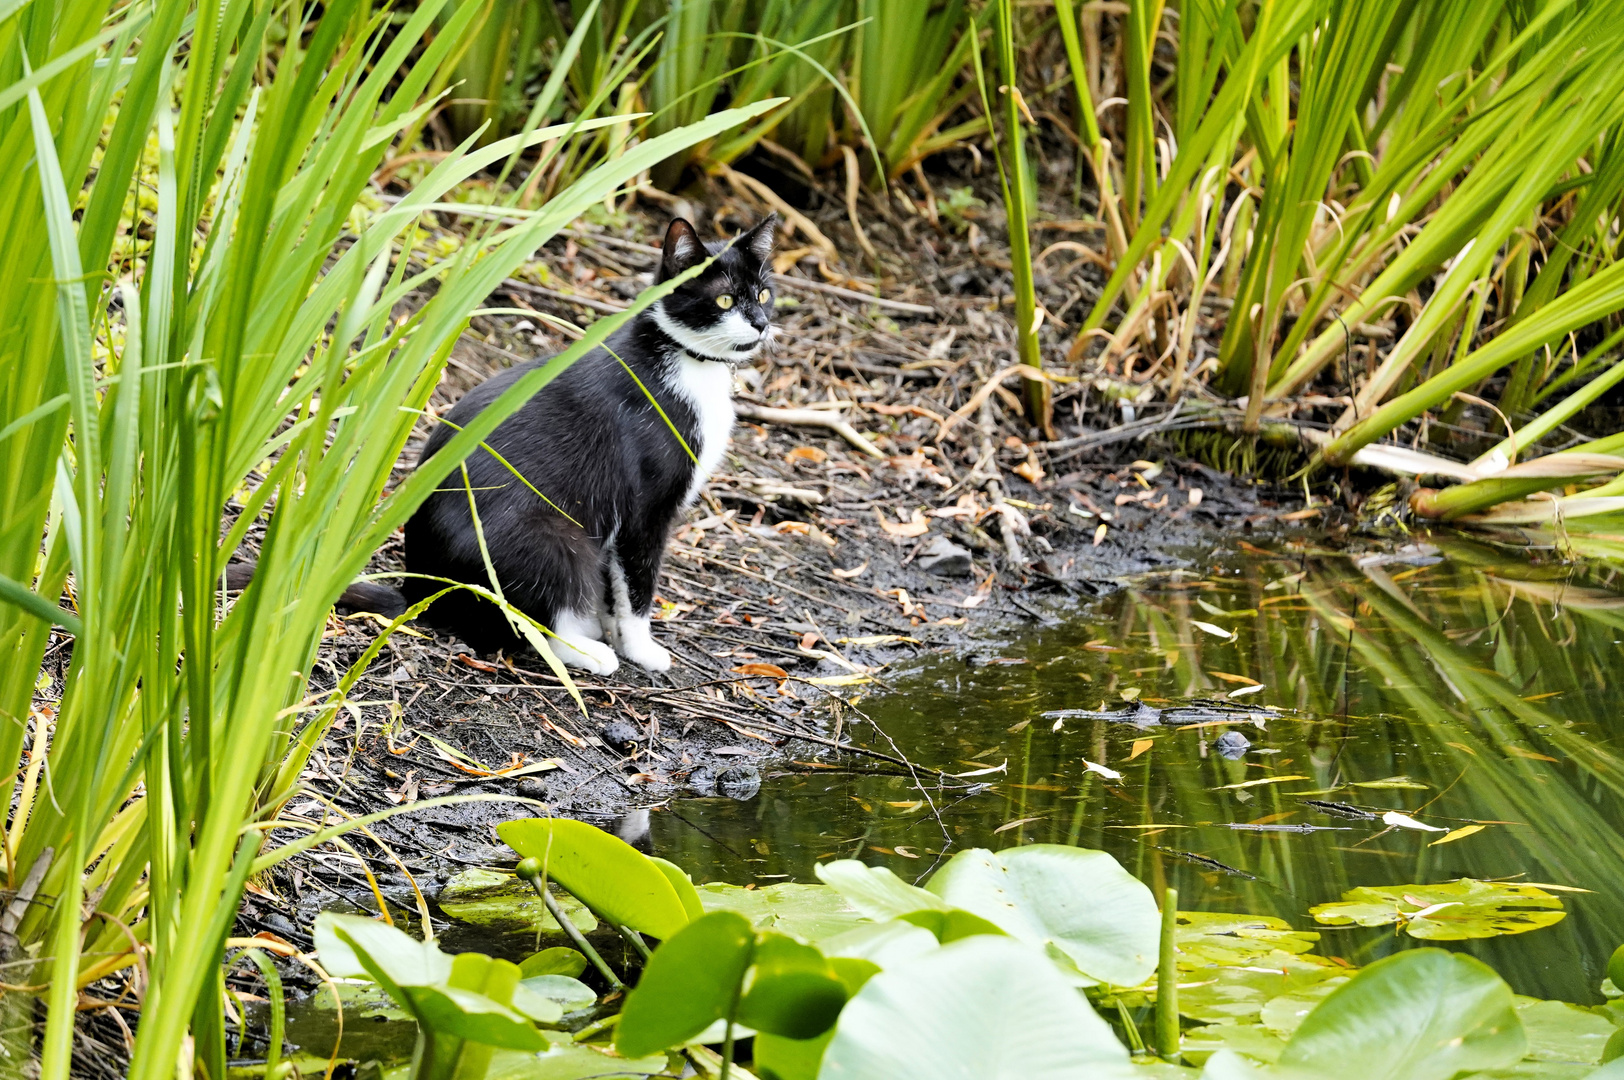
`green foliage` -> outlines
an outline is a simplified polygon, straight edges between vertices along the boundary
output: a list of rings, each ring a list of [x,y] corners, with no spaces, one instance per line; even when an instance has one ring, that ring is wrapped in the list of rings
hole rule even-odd
[[[713,912],[686,926],[658,949],[644,971],[637,986],[627,998],[616,1033],[616,1049],[625,1056],[637,1056],[684,1043],[719,1020],[736,1016],[742,981],[752,962],[756,933],[742,916],[729,912]]]
[[[565,126],[447,152],[403,201],[381,208],[367,186],[385,156],[432,108],[433,88],[481,9],[431,2],[395,17],[349,1],[327,6],[316,20],[245,0],[198,8],[172,1],[112,7],[89,0],[54,0],[0,26],[0,142],[34,166],[0,178],[10,243],[0,307],[0,425],[6,454],[0,489],[8,517],[0,541],[0,711],[28,717],[52,621],[73,629],[72,658],[50,724],[36,723],[35,752],[49,783],[4,783],[12,815],[5,873],[14,887],[37,865],[50,903],[31,906],[16,931],[25,953],[45,958],[28,980],[50,982],[41,1076],[66,1077],[79,989],[137,962],[129,942],[140,939],[150,982],[129,1075],[171,1077],[187,1038],[204,1073],[224,1075],[221,951],[248,876],[309,845],[296,843],[259,859],[262,827],[297,790],[302,769],[382,640],[328,693],[311,694],[307,679],[332,603],[382,542],[501,419],[627,317],[608,318],[390,494],[395,464],[471,311],[558,229],[658,160],[770,109],[766,101],[642,143],[554,191],[537,211],[471,236],[453,258],[422,264],[411,256],[417,218],[455,186],[530,146],[567,139]],[[252,531],[259,548],[254,581],[235,601],[225,596],[221,572]],[[21,761],[25,726],[0,725],[0,753]],[[404,319],[395,307],[420,288],[432,296]],[[71,574],[73,613],[55,611]]]
[[[563,1012],[558,1003],[521,984],[519,966],[471,952],[448,957],[430,942],[418,942],[393,927],[365,918],[324,913],[317,921],[313,934],[320,960],[331,976],[371,978],[418,1023],[418,1045],[413,1057],[412,1080],[482,1080],[493,1047],[535,1052],[549,1045],[533,1024],[558,1022]]]
[[[689,910],[665,871],[618,837],[583,822],[566,819],[525,819],[503,823],[498,828],[500,837],[526,859],[519,872],[529,880],[538,876],[555,881],[614,926],[624,926],[665,940],[690,923]]]

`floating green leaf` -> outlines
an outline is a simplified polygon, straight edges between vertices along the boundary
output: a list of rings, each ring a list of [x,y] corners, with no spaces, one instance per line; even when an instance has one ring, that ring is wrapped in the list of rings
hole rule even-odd
[[[889,868],[871,867],[857,860],[836,860],[813,868],[819,879],[842,896],[853,908],[866,917],[880,921],[922,910],[947,910],[952,906],[931,891],[903,882]]]
[[[510,875],[481,869],[473,869],[458,874],[445,884],[436,901],[445,914],[458,920],[503,931],[560,933],[561,929],[531,885]],[[597,930],[598,920],[577,900],[568,894],[557,897],[569,921],[585,934]]]
[[[446,1040],[461,1040],[481,1046],[535,1051],[546,1048],[547,1042],[531,1023],[531,1017],[511,1004],[519,973],[516,965],[472,952],[449,957],[430,942],[418,942],[394,927],[367,918],[329,913],[319,915],[312,935],[324,966],[332,975],[368,978],[378,983],[418,1023],[421,1036],[431,1044],[444,1045]],[[525,1001],[547,1021],[556,1021],[561,1013],[556,1003]]]
[[[1039,950],[1006,937],[978,935],[944,947],[876,974],[845,1007],[823,1059],[819,1080],[984,1080],[995,1077],[1019,1077],[1023,1080],[1128,1080],[1137,1074],[1111,1031]]]
[[[521,961],[519,965],[522,977],[526,979],[545,975],[559,975],[573,978],[581,974],[587,963],[586,957],[573,948],[563,947],[552,947],[533,954]]]
[[[1205,964],[1243,964],[1277,950],[1294,954],[1306,953],[1314,948],[1320,937],[1316,932],[1295,930],[1285,921],[1274,917],[1206,912],[1180,911],[1177,916],[1176,945],[1181,966]]]
[[[1349,970],[1317,956],[1297,955],[1278,951],[1256,958],[1244,965],[1219,965],[1180,971],[1179,1012],[1185,1016],[1208,1023],[1254,1022],[1268,1003],[1283,996],[1307,994],[1320,984],[1349,974]]]
[[[556,1003],[564,1012],[574,1012],[591,1006],[597,1001],[597,995],[592,989],[574,977],[557,974],[545,974],[523,978],[519,984],[520,989]]]
[[[616,1049],[625,1056],[642,1056],[684,1043],[733,1011],[744,976],[753,959],[755,934],[748,920],[737,913],[717,910],[689,924],[659,946],[645,968],[637,987],[628,994],[616,1035]]]
[[[1527,1061],[1575,1063],[1594,1066],[1602,1062],[1604,1049],[1616,1029],[1609,1020],[1590,1010],[1564,1002],[1518,997],[1516,1001],[1516,1009],[1528,1039]]]
[[[823,885],[781,883],[757,889],[749,889],[721,883],[708,883],[697,887],[698,896],[706,911],[731,910],[743,915],[758,929],[781,931],[814,943],[848,930],[867,921],[838,893]]]
[[[1329,925],[1379,926],[1399,923],[1410,936],[1427,940],[1462,940],[1521,933],[1555,924],[1565,917],[1562,900],[1535,886],[1480,881],[1464,878],[1442,884],[1357,888],[1344,893],[1342,902],[1319,905],[1310,909],[1317,921]]]
[[[1529,1046],[1509,987],[1490,968],[1473,958],[1436,949],[1417,949],[1393,955],[1369,966],[1327,998],[1304,1019],[1281,1055],[1280,1064],[1334,1080],[1447,1080],[1459,1073],[1496,1068],[1517,1062]]]
[[[928,889],[950,904],[980,916],[1018,939],[1040,945],[1051,944],[1074,962],[1083,974],[1103,982],[1131,987],[1146,979],[1156,965],[1161,919],[1151,892],[1105,852],[1055,845],[1037,844],[998,853],[979,848],[959,853],[929,881]]]
[[[618,837],[583,822],[553,818],[506,821],[497,827],[499,836],[523,857],[540,859],[545,874],[610,922],[644,932],[664,941],[689,923],[689,914],[666,872]]]
[[[491,1058],[484,1080],[582,1080],[593,1077],[607,1080],[658,1075],[668,1069],[667,1055],[660,1053],[630,1059],[612,1055],[592,1046],[574,1043],[567,1035],[547,1032],[550,1045],[542,1054],[498,1050]],[[404,1073],[385,1072],[386,1080],[404,1080]],[[322,1060],[313,1075],[319,1075],[326,1063]]]
[[[940,943],[932,931],[902,920],[893,920],[883,923],[863,922],[842,933],[828,937],[819,942],[819,948],[832,958],[855,958],[871,961],[882,968],[935,950]]]

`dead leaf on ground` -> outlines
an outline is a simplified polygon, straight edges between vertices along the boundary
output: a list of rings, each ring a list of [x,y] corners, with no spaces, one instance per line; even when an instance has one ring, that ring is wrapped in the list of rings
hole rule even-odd
[[[883,531],[890,536],[900,539],[912,538],[924,535],[930,528],[923,512],[916,508],[913,512],[912,519],[893,523],[887,519],[883,511],[876,508],[875,513]]]
[[[788,678],[788,672],[779,666],[767,663],[748,663],[731,668],[732,673],[755,677]]]
[[[858,577],[867,571],[870,562],[866,560],[856,567],[842,569],[840,568],[835,568],[830,571],[834,577],[844,580],[851,580]]]
[[[822,449],[811,446],[796,446],[785,455],[785,460],[791,463],[802,461],[812,464],[821,464],[827,460],[828,454]]]
[[[1014,467],[1013,471],[1031,483],[1036,484],[1046,475],[1041,465],[1033,457]]]

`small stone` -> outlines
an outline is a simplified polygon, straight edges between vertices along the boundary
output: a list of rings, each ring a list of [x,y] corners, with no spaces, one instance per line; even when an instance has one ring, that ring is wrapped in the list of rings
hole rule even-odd
[[[931,543],[915,560],[916,565],[927,572],[942,576],[965,577],[972,573],[971,552],[944,536],[937,535]]]
[[[745,801],[754,797],[760,789],[761,777],[759,770],[753,766],[745,765],[738,765],[725,770],[717,779],[718,790],[725,796],[740,801]]]
[[[516,788],[516,794],[523,798],[535,799],[539,801],[544,800],[549,796],[549,790],[545,782],[537,777],[524,777],[518,781]]]
[[[1213,745],[1217,753],[1224,758],[1233,760],[1242,757],[1251,746],[1250,741],[1240,732],[1231,730],[1223,733],[1216,738]]]
[[[639,728],[623,720],[616,720],[608,724],[603,731],[602,738],[608,744],[618,749],[625,749],[644,739],[644,734]]]

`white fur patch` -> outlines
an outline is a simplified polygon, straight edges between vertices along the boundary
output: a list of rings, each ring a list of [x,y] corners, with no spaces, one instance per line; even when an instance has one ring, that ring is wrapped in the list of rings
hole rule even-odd
[[[597,639],[601,631],[597,621],[565,609],[555,617],[554,637],[549,643],[555,654],[565,665],[601,675],[612,674],[617,668],[619,662],[614,650]]]
[[[699,462],[683,500],[683,506],[691,505],[724,454],[735,419],[732,397],[733,373],[730,364],[698,359],[686,351],[675,356],[671,385],[696,414],[697,444],[690,446]],[[758,333],[737,313],[732,313],[707,334],[698,334],[673,322],[660,304],[650,309],[662,330],[684,347],[709,355],[724,341],[754,341],[758,346],[767,336]],[[751,354],[739,353],[741,359]]]
[[[649,671],[660,672],[669,670],[673,661],[670,652],[652,639],[650,618],[633,616],[617,620],[617,646],[621,655]]]
[[[661,331],[674,340],[686,351],[703,356],[739,362],[754,357],[767,339],[767,334],[758,331],[736,310],[728,311],[720,321],[707,330],[695,330],[678,322],[670,316],[661,301],[648,310]],[[745,349],[735,349],[741,345],[750,347]]]

